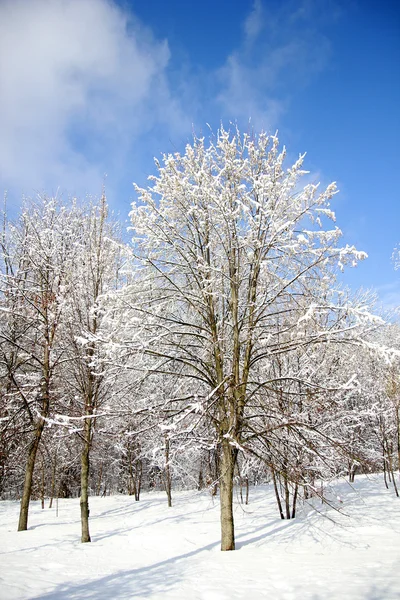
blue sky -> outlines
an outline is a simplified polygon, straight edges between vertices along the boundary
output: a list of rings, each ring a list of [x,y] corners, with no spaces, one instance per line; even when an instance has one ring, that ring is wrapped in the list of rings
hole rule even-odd
[[[132,181],[144,184],[153,167],[153,157],[165,152],[182,150],[194,131],[207,133],[207,122],[215,130],[221,122],[236,121],[243,130],[252,127],[278,133],[292,158],[306,150],[306,166],[323,185],[335,179],[341,191],[333,204],[346,241],[369,253],[369,259],[344,276],[351,287],[376,287],[385,304],[400,304],[400,274],[395,272],[390,258],[393,248],[400,240],[400,198],[398,180],[400,176],[400,9],[396,2],[360,0],[255,0],[204,0],[200,2],[177,0],[0,0],[0,187],[8,190],[11,205],[17,205],[22,193],[29,195],[39,192],[85,195],[98,194],[105,176],[110,203],[126,219],[133,196]]]

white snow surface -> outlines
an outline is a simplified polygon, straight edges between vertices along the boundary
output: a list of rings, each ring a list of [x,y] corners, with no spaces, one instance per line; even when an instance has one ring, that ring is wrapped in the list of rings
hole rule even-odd
[[[400,501],[391,489],[386,491],[381,476],[360,476],[353,486],[341,481],[336,483],[330,495],[343,514],[314,499],[314,506],[301,506],[298,518],[286,522],[279,519],[270,486],[251,487],[248,507],[235,502],[236,552],[221,552],[219,548],[219,503],[206,492],[174,492],[172,509],[167,507],[165,494],[160,492],[146,493],[138,503],[128,496],[96,497],[90,499],[90,523],[92,543],[80,544],[79,499],[59,499],[59,515],[54,508],[41,510],[39,501],[31,504],[28,532],[16,532],[19,503],[11,501],[0,502],[0,594],[1,600],[48,599],[128,599],[132,598],[214,600],[258,599],[283,600],[390,600],[400,598]]]

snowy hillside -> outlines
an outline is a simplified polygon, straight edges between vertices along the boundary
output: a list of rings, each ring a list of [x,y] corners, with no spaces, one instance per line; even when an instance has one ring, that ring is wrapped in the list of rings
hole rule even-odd
[[[126,496],[91,498],[91,528],[93,543],[80,544],[79,499],[60,500],[58,517],[55,508],[42,510],[38,502],[32,502],[29,531],[16,533],[19,504],[15,502],[0,502],[0,596],[2,600],[45,599],[59,600],[149,598],[153,599],[234,600],[267,598],[273,600],[390,600],[400,599],[400,503],[391,490],[386,490],[380,477],[370,479],[359,477],[353,488],[343,482],[336,485],[332,496],[344,515],[316,501],[316,510],[305,506],[294,521],[280,521],[271,490],[266,486],[251,489],[249,506],[235,505],[237,551],[221,553],[219,549],[219,504],[206,493],[194,492],[174,493],[174,506],[168,510],[163,493],[145,493],[139,503]]]

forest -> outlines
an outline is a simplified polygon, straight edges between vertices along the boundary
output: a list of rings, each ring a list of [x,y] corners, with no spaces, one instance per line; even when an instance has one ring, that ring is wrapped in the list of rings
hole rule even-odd
[[[246,504],[253,484],[270,483],[275,493],[277,513],[282,520],[295,519],[298,506],[310,497],[325,498],[325,487],[343,475],[351,482],[360,474],[383,472],[381,483],[398,496],[400,457],[400,330],[394,316],[379,313],[373,291],[347,289],[340,281],[340,273],[367,258],[364,252],[342,242],[332,206],[337,190],[334,183],[323,188],[311,180],[302,155],[291,165],[277,136],[244,134],[222,128],[209,139],[195,137],[182,153],[164,155],[146,189],[136,186],[128,236],[121,219],[110,213],[105,192],[97,199],[66,199],[43,195],[24,199],[19,214],[10,214],[5,201],[1,236],[0,351],[0,498],[20,501],[18,531],[27,530],[30,500],[41,500],[43,509],[59,498],[80,497],[81,542],[90,542],[90,496],[125,494],[140,502],[141,490],[165,490],[168,507],[174,503],[173,490],[206,489],[220,501],[221,550],[235,550],[233,495],[236,488]]]

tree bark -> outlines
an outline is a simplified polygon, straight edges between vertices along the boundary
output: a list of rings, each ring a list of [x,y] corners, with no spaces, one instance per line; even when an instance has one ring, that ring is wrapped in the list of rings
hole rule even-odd
[[[18,531],[23,531],[27,530],[29,505],[32,491],[32,486],[33,476],[37,453],[39,446],[44,426],[44,421],[42,418],[35,429],[35,436],[30,445],[28,453],[28,457],[25,472],[24,485],[22,494],[18,527]]]
[[[220,462],[220,500],[221,534],[221,551],[230,551],[235,549],[234,525],[233,508],[233,484],[234,472],[236,453],[227,440],[223,440],[222,445],[222,450]]]
[[[41,501],[41,506],[42,510],[44,509],[45,489],[45,470],[44,457],[42,453],[42,462],[41,467],[42,465],[41,480],[41,487],[40,491]]]
[[[45,420],[49,414],[50,402],[50,349],[51,345],[48,332],[47,333],[43,359],[41,393],[42,391],[41,403],[41,409],[42,413],[35,425],[34,438],[29,447],[28,456],[25,475],[23,492],[21,502],[18,531],[27,531],[29,505],[32,491],[33,474],[35,466],[36,458],[41,439],[45,424]]]
[[[89,477],[89,465],[92,419],[88,418],[85,421],[84,433],[85,431],[84,443],[81,456],[81,496],[80,500],[81,518],[81,543],[91,542],[89,530],[89,503],[88,499]]]
[[[139,501],[140,499],[141,488],[142,476],[142,461],[141,459],[137,459],[135,465],[135,470],[134,489],[135,501]]]
[[[169,463],[170,451],[170,442],[167,435],[165,437],[165,486],[167,497],[168,507],[172,507],[172,501],[171,480],[171,472]]]
[[[275,471],[273,467],[271,467],[271,471],[272,475],[274,489],[277,503],[279,512],[280,513],[280,517],[283,521],[285,519],[284,515],[281,501],[277,483]]]
[[[296,482],[294,491],[293,495],[292,506],[292,511],[291,518],[294,519],[296,515],[296,507],[297,503],[298,493],[299,486],[297,482]]]

